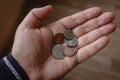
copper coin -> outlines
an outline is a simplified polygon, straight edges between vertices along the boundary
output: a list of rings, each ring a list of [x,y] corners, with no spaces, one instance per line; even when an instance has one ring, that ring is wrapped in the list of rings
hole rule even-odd
[[[57,44],[63,44],[64,42],[64,35],[61,33],[57,33],[54,38],[54,43]]]
[[[68,29],[64,31],[64,35],[65,39],[73,39],[74,38],[74,34],[72,30]]]
[[[65,57],[64,54],[64,48],[66,48],[62,45],[58,44],[59,45],[55,45],[52,49],[52,56],[57,59],[63,59]]]
[[[66,47],[64,50],[64,55],[69,56],[67,57],[73,56],[76,52],[76,48],[74,47],[70,48],[72,47]]]

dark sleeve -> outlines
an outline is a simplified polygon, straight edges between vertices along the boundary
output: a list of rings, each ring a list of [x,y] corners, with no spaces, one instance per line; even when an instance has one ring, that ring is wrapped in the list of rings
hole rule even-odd
[[[29,79],[26,73],[25,72],[17,62],[12,56],[10,53],[9,55],[0,60],[0,80],[29,80]]]

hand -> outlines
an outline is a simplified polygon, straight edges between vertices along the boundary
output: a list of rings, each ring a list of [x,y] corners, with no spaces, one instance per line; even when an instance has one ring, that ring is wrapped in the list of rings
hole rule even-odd
[[[112,12],[108,12],[102,13],[102,11],[100,8],[96,7],[91,8],[77,13],[67,17],[61,19],[43,27],[42,26],[38,26],[42,21],[44,19],[52,12],[52,6],[45,6],[47,7],[40,8],[36,8],[30,11],[30,12],[19,26],[16,32],[14,43],[12,50],[12,54],[13,56],[25,71],[30,79],[33,80],[52,80],[59,79],[67,73],[77,65],[84,61],[90,57],[94,55],[99,51],[105,47],[108,43],[109,42],[108,35],[115,30],[115,26],[112,22],[114,18],[114,14]],[[77,37],[79,42],[78,41],[78,46],[79,48],[76,54],[72,57],[66,57],[63,59],[55,59],[55,58],[51,56],[51,49],[53,42],[53,36],[58,33],[61,32],[62,32],[67,28],[68,28],[72,29],[74,33]]]

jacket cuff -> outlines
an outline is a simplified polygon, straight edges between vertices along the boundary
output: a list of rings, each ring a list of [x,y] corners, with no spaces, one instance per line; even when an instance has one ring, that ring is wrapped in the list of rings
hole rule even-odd
[[[2,73],[4,77],[8,78],[8,80],[29,80],[29,79],[26,73],[18,63],[13,57],[10,53],[9,55],[5,56],[0,62],[0,69],[1,75]],[[6,80],[7,80],[7,79],[6,78]]]

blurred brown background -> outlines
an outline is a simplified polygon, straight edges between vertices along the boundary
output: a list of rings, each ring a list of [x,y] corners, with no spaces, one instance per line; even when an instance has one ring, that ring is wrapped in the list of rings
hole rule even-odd
[[[120,1],[118,0],[25,0],[1,0],[0,3],[0,56],[1,58],[10,52],[12,45],[14,37],[15,31],[19,24],[23,19],[25,16],[29,11],[31,9],[35,7],[41,7],[50,4],[52,4],[54,8],[53,14],[41,24],[45,25],[60,18],[74,13],[85,9],[91,7],[97,6],[102,8],[105,11],[112,11],[115,13],[116,17],[115,22],[117,26],[117,30],[110,36],[111,40],[111,41],[107,47],[103,50],[101,51],[95,56],[83,63],[78,66],[72,70],[69,74],[65,76],[62,80],[120,80]]]

